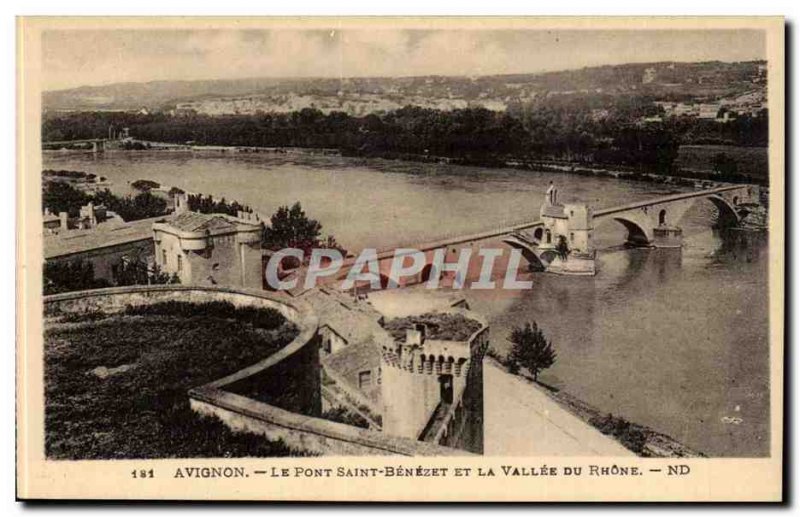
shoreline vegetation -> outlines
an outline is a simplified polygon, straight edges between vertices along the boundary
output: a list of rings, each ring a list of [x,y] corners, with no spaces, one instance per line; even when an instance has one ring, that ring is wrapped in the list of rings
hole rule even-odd
[[[43,207],[54,214],[65,212],[71,217],[77,217],[82,206],[90,202],[97,206],[103,206],[127,222],[167,215],[172,208],[174,195],[187,193],[187,203],[190,210],[202,213],[222,213],[235,216],[241,212],[252,213],[253,209],[247,205],[201,193],[188,193],[175,186],[167,188],[152,180],[139,179],[129,183],[134,193],[126,195],[112,193],[106,178],[101,176],[99,183],[95,174],[78,171],[44,169],[42,173],[42,193]]]
[[[694,450],[667,435],[646,426],[631,422],[623,418],[604,412],[564,391],[539,381],[534,381],[533,377],[520,371],[516,373],[511,372],[500,354],[494,349],[490,349],[486,360],[510,375],[514,375],[524,380],[534,389],[540,390],[561,407],[587,424],[618,442],[626,448],[641,457],[673,458],[680,457],[707,457],[702,453]]]
[[[347,154],[337,149],[285,147],[261,147],[169,144],[149,142],[150,146],[141,150],[119,149],[111,152],[126,152],[130,151],[224,153],[320,156],[332,156],[367,160],[376,159],[431,164],[472,166],[496,169],[509,168],[528,171],[608,178],[656,184],[691,187],[712,188],[717,185],[747,183],[769,188],[768,178],[761,178],[734,172],[719,172],[712,170],[680,169],[671,174],[665,174],[643,171],[636,168],[605,164],[601,166],[583,161],[549,160],[458,158],[425,154],[391,153],[375,154],[368,156]],[[43,150],[47,154],[85,153],[84,149],[79,151],[63,149],[59,150]]]
[[[107,140],[108,145],[122,149],[179,148],[212,151],[256,152],[260,149],[314,149],[347,157],[398,159],[493,167],[510,166],[525,168],[564,164],[582,173],[587,166],[664,177],[698,175],[678,160],[681,146],[708,145],[730,149],[707,156],[694,156],[691,161],[713,167],[711,176],[694,179],[717,179],[733,182],[766,182],[767,176],[762,157],[753,160],[740,150],[768,146],[768,112],[766,108],[728,118],[706,118],[670,115],[653,98],[628,98],[612,103],[600,115],[590,98],[548,98],[544,103],[497,112],[479,106],[448,110],[411,106],[359,116],[340,111],[325,112],[312,107],[286,113],[266,112],[221,115],[153,113],[84,112],[48,113],[42,121],[43,148],[64,146],[64,142],[89,139],[113,133],[114,128],[125,128],[123,139]]]

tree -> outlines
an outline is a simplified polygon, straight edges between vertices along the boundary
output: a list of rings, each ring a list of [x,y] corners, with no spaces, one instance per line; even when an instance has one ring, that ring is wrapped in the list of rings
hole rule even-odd
[[[160,196],[156,196],[149,192],[143,192],[133,197],[129,196],[121,197],[115,195],[107,189],[95,194],[94,199],[95,204],[102,204],[118,215],[125,221],[132,221],[160,216],[166,214],[167,201]]]
[[[713,166],[715,172],[721,175],[729,175],[736,174],[738,171],[737,161],[725,153],[718,153],[714,155]]]
[[[101,288],[111,286],[108,282],[102,279],[95,279],[93,265],[90,261],[76,259],[66,262],[45,262],[43,270],[43,290],[45,295],[55,294],[65,292]]]
[[[157,189],[160,188],[160,184],[154,181],[145,179],[135,180],[130,186],[139,191],[144,192],[148,192],[153,189]]]
[[[317,220],[310,219],[306,214],[298,201],[292,207],[282,206],[271,216],[271,225],[264,228],[264,247],[275,251],[286,248],[298,248],[307,252],[316,247],[320,247],[320,237],[322,226]]]
[[[42,199],[43,207],[49,209],[51,213],[57,214],[61,212],[67,212],[71,218],[78,215],[80,208],[92,200],[92,197],[64,182],[52,181],[54,182],[46,182],[43,187],[43,197]]]
[[[317,220],[310,219],[306,214],[298,201],[290,207],[282,205],[271,217],[271,224],[264,227],[262,246],[266,249],[277,251],[287,248],[302,249],[304,257],[309,257],[312,249],[316,248],[337,249],[344,255],[348,253],[336,240],[334,236],[328,235],[324,239],[320,238],[322,226]],[[283,266],[292,268],[300,265],[284,259]]]
[[[181,283],[176,273],[171,274],[164,272],[156,265],[149,267],[145,260],[139,257],[128,260],[123,260],[112,266],[112,272],[115,284],[119,286],[132,285],[171,284]]]
[[[202,194],[190,194],[187,198],[189,210],[202,213],[220,213],[237,216],[240,211],[248,213],[254,212],[249,206],[240,204],[236,201],[229,203],[223,198],[217,202],[211,195],[205,196]],[[179,188],[175,193],[184,193]],[[171,196],[174,196],[171,189]]]
[[[515,365],[512,370],[522,367],[526,368],[534,377],[534,381],[538,381],[538,375],[541,371],[550,367],[555,363],[556,355],[551,342],[547,341],[542,331],[535,322],[527,323],[522,327],[514,327],[509,337],[512,344],[512,349],[508,357],[508,362]]]

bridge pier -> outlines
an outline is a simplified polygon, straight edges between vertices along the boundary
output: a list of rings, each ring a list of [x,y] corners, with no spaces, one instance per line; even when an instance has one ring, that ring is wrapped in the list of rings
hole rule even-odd
[[[569,254],[566,259],[555,257],[553,261],[546,267],[545,271],[551,273],[563,275],[578,276],[594,276],[596,273],[595,251],[588,253],[581,253],[577,252]]]
[[[678,248],[682,247],[682,228],[671,226],[660,226],[653,229],[653,240],[650,246],[657,248]]]

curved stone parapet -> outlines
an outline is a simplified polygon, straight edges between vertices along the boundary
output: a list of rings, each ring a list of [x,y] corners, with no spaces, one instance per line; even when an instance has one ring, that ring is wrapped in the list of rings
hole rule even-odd
[[[288,446],[316,454],[341,455],[464,455],[468,452],[354,427],[318,418],[320,390],[318,319],[308,305],[278,293],[211,286],[157,285],[153,286],[130,286],[65,293],[44,297],[44,317],[55,317],[62,314],[101,311],[112,313],[122,311],[129,307],[171,301],[195,303],[226,301],[238,307],[273,308],[298,327],[299,333],[289,344],[260,361],[222,378],[188,391],[191,406],[197,413],[216,416],[231,429],[260,434],[271,440],[283,440]],[[290,383],[290,376],[295,378],[292,384],[305,386],[303,392],[293,401],[299,408],[278,407],[265,400],[257,400],[241,394],[240,386],[258,385],[270,380]]]
[[[96,311],[115,312],[123,310],[129,306],[137,306],[170,301],[197,303],[216,301],[227,301],[238,307],[272,308],[278,311],[288,320],[298,326],[299,334],[286,348],[291,347],[299,341],[307,341],[315,334],[318,323],[317,319],[308,305],[288,298],[277,293],[215,286],[172,285],[149,285],[116,287],[63,293],[44,297],[44,309],[45,317],[68,313]]]

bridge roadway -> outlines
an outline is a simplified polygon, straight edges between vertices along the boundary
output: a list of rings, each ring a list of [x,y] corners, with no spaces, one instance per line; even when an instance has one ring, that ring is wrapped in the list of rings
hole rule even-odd
[[[704,197],[725,192],[742,189],[747,185],[728,185],[730,186],[721,187],[699,191],[675,194],[656,198],[603,209],[593,211],[594,217],[611,215],[622,212],[655,205],[678,201]]]
[[[54,141],[42,142],[42,148],[50,148],[60,146],[68,146],[78,144],[91,144],[92,146],[91,152],[95,153],[104,152],[107,144],[110,140],[108,139],[99,138],[95,139],[89,139],[66,141]]]
[[[99,143],[108,141],[109,139],[97,138],[95,139],[84,139],[80,140],[60,141],[52,141],[42,142],[42,146],[63,145],[75,144],[88,143]]]
[[[481,232],[449,237],[440,240],[402,247],[424,252],[459,244],[486,240],[516,233],[520,231],[543,226],[542,220],[528,222]],[[747,185],[729,185],[712,189],[676,194],[600,209],[593,212],[594,217],[607,216],[644,207],[671,202],[700,198],[744,188]],[[386,260],[403,254],[395,254],[395,247],[378,251],[378,260]],[[351,266],[355,262],[356,256],[344,260],[343,267]]]

